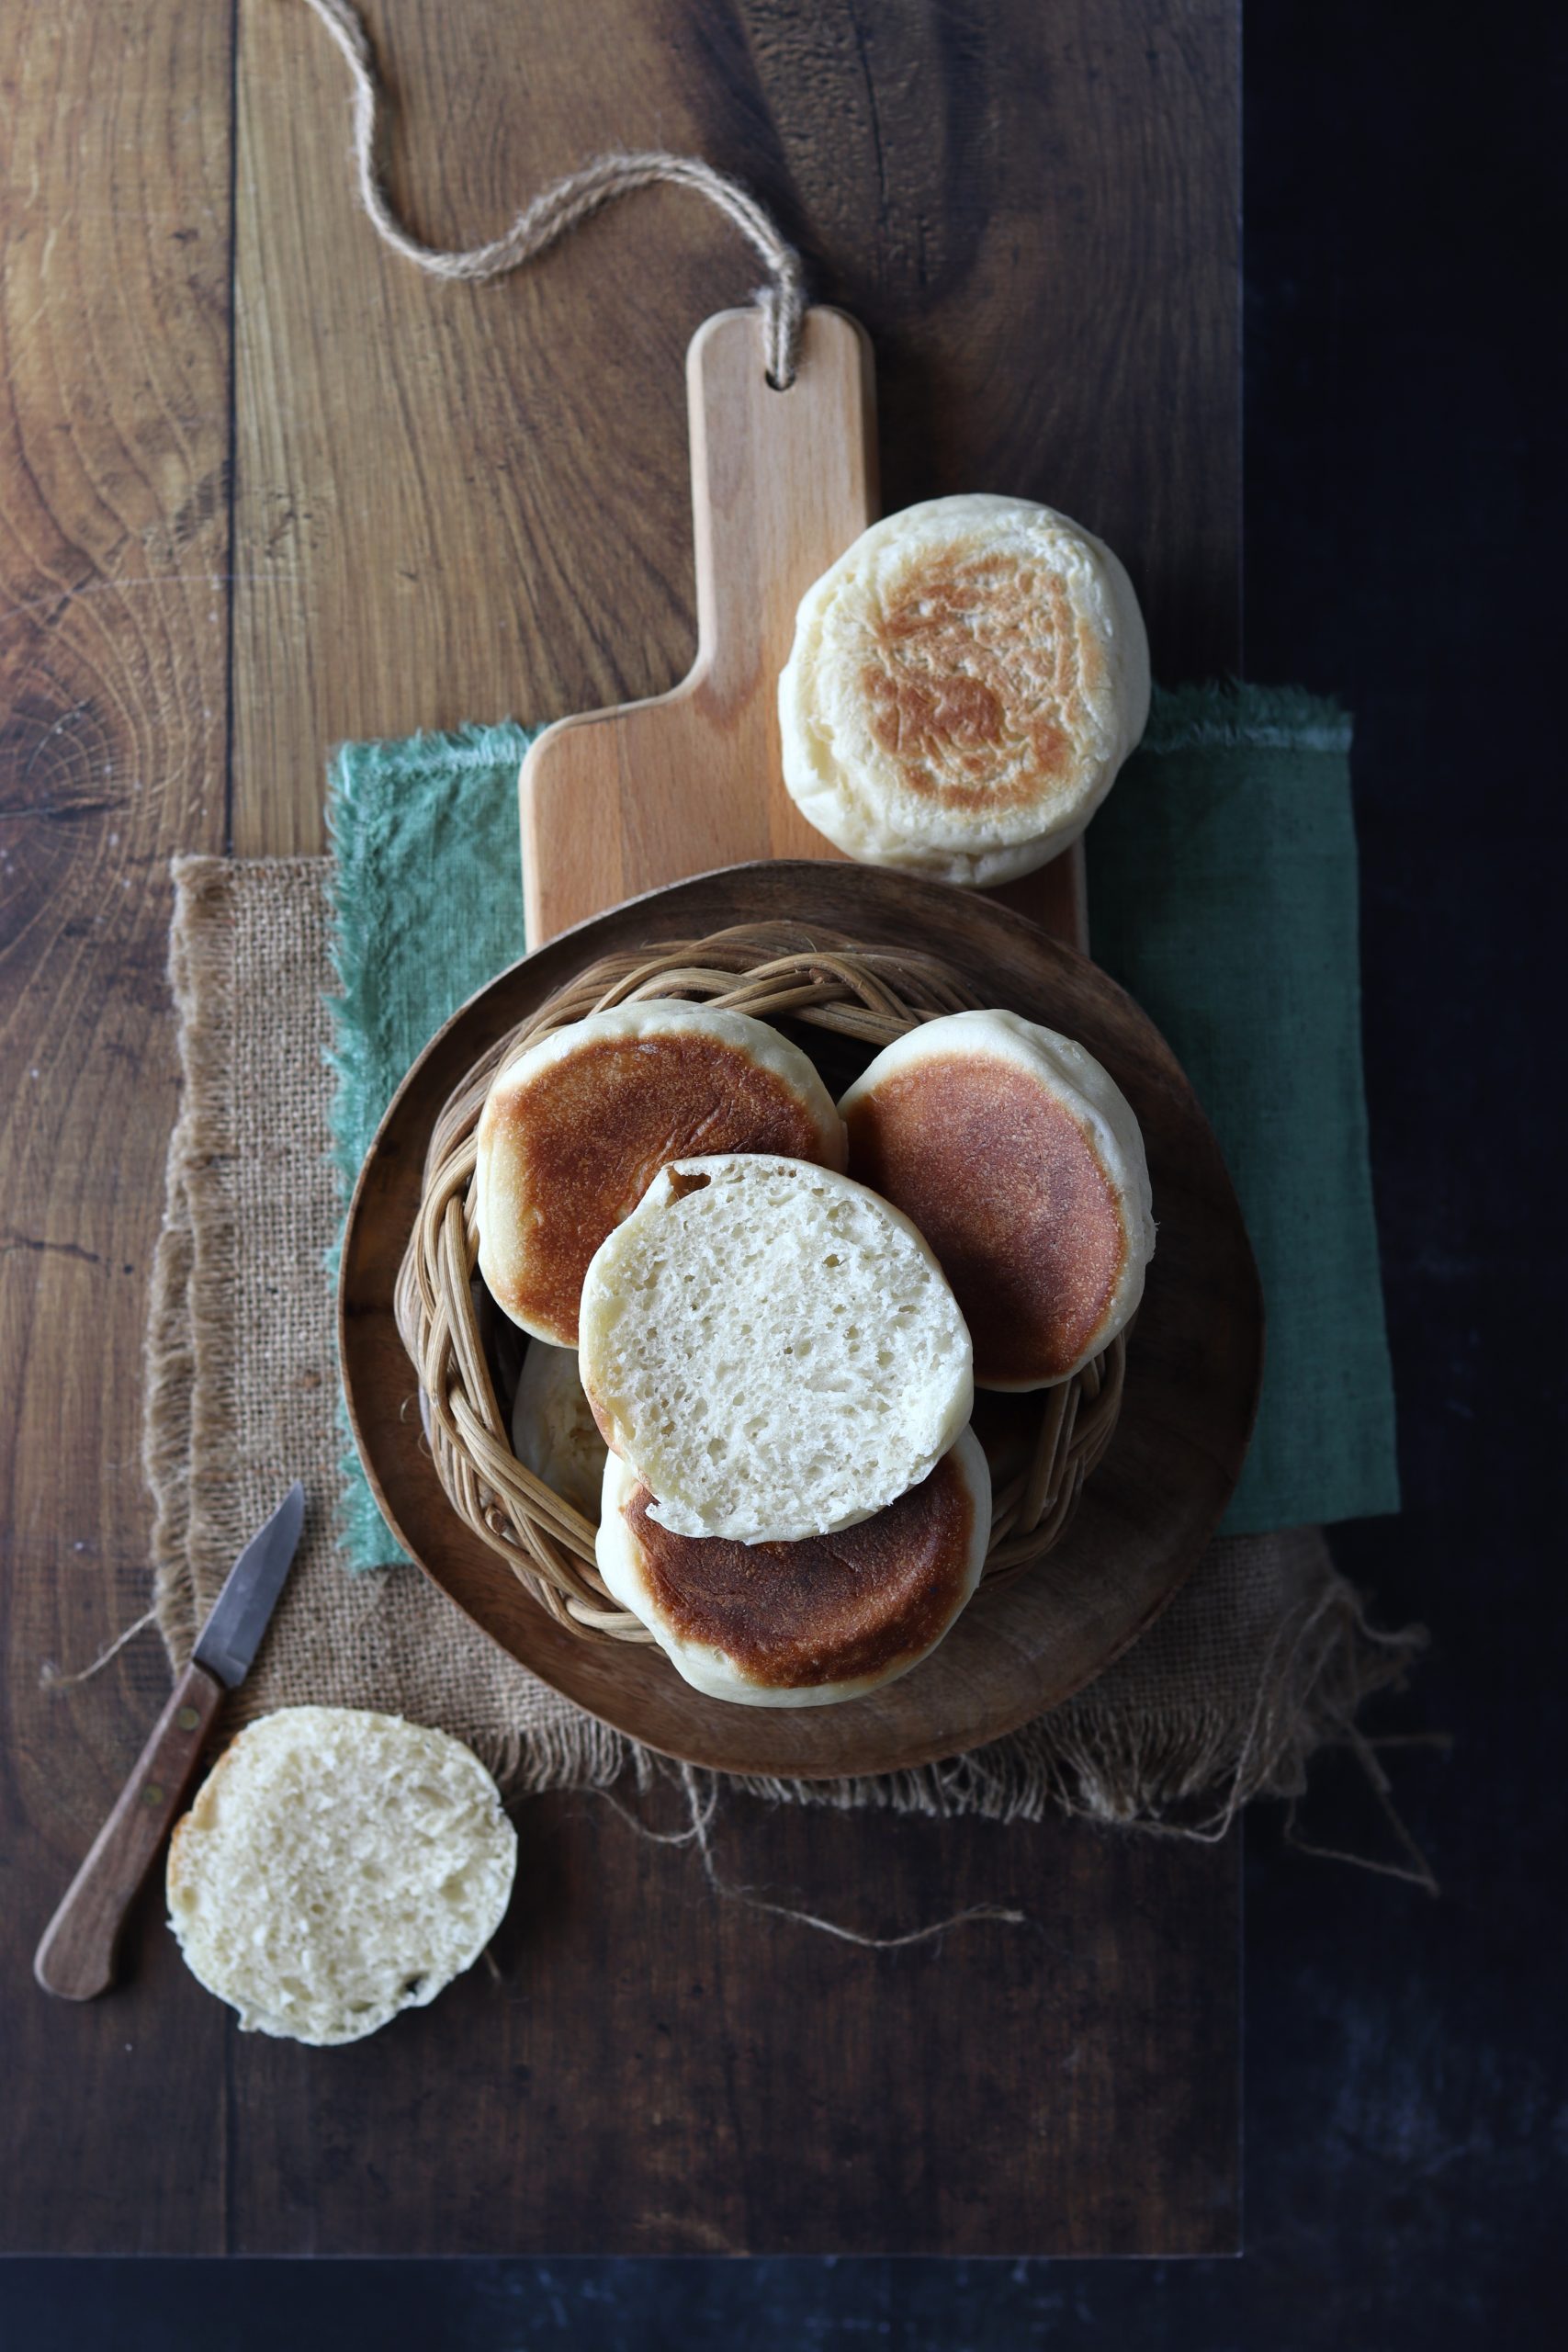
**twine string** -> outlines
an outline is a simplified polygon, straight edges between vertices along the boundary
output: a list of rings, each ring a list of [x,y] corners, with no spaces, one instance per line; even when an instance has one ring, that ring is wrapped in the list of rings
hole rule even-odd
[[[80,1686],[92,1679],[136,1638],[158,1623],[155,1605],[124,1628],[83,1668],[71,1672],[62,1671],[51,1661],[46,1661],[39,1672],[39,1687],[59,1690]]]
[[[652,185],[687,187],[716,207],[744,236],[769,273],[769,282],[754,295],[763,314],[767,378],[777,390],[787,390],[795,379],[806,304],[804,275],[799,254],[781,235],[767,212],[741,186],[699,159],[659,151],[612,153],[595,159],[537,193],[501,236],[462,252],[433,248],[412,233],[395,213],[383,186],[380,150],[385,108],[368,31],[351,0],[307,0],[348,63],[354,81],[354,141],[360,202],[385,243],[428,275],[446,280],[484,284],[541,256],[583,221],[614,201]]]
[[[808,1911],[766,1899],[752,1889],[725,1878],[719,1871],[712,1849],[711,1832],[721,1790],[717,1774],[699,1774],[684,1761],[676,1767],[688,1808],[688,1826],[672,1831],[655,1831],[604,1787],[593,1791],[644,1842],[673,1848],[695,1844],[708,1887],[717,1896],[869,1951],[896,1951],[937,1938],[960,1926],[985,1921],[1015,1926],[1034,1925],[1027,1913],[991,1903],[975,1905],[921,1927],[884,1937],[868,1933]]]

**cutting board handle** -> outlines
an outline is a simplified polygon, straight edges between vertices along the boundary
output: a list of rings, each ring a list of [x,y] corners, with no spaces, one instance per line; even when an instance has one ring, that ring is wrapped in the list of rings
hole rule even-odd
[[[770,697],[793,638],[795,610],[805,591],[876,514],[873,350],[863,328],[846,313],[821,306],[809,312],[796,381],[782,392],[765,376],[760,318],[754,311],[721,313],[704,322],[688,347],[687,367],[698,651],[684,690],[717,697],[748,695],[765,666]]]
[[[693,671],[669,694],[561,721],[538,737],[523,766],[521,788],[526,928],[530,947],[635,894],[715,866],[761,858],[837,854],[795,808],[783,785],[776,707],[777,678],[792,645],[795,610],[807,589],[874,517],[876,503],[873,358],[864,331],[844,312],[820,306],[807,313],[796,379],[784,391],[767,381],[761,316],[754,308],[714,315],[694,335],[687,362],[698,642]]]

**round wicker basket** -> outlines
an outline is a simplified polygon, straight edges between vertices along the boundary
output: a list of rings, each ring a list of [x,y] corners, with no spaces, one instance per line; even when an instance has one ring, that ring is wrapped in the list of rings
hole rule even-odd
[[[515,1459],[509,1438],[511,1402],[522,1358],[523,1336],[500,1314],[478,1276],[474,1181],[477,1124],[490,1085],[502,1065],[542,1035],[609,1006],[652,996],[700,999],[786,1026],[813,1056],[836,1097],[878,1050],[928,1019],[981,1003],[955,971],[934,956],[868,946],[817,928],[769,922],[598,961],[492,1047],[446,1102],[427,1150],[422,1205],[397,1278],[396,1323],[419,1379],[428,1443],[438,1478],[453,1507],[555,1621],[591,1640],[652,1643],[644,1627],[608,1596],[595,1568],[594,1525]],[[993,1525],[985,1580],[989,1589],[1036,1565],[1060,1538],[1116,1426],[1124,1376],[1125,1334],[1068,1381],[1024,1398],[992,1399],[977,1392],[976,1428],[994,1461]]]

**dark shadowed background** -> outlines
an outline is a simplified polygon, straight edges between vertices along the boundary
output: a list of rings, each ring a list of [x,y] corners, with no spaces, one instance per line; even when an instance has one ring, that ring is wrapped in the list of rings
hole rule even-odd
[[[898,2352],[997,2352],[1033,2344],[1382,2352],[1543,2342],[1562,2277],[1560,2245],[1568,2120],[1561,1869],[1567,1812],[1557,1718],[1564,1643],[1562,1235],[1555,1202],[1562,1045],[1555,1020],[1563,836],[1560,766],[1544,690],[1558,670],[1561,493],[1563,40],[1560,11],[1276,0],[1247,9],[1247,673],[1337,692],[1354,710],[1362,871],[1366,1049],[1375,1176],[1400,1409],[1404,1517],[1340,1530],[1336,1549],[1388,1623],[1423,1618],[1434,1645],[1412,1696],[1388,1704],[1375,1728],[1452,1734],[1452,1747],[1387,1751],[1400,1809],[1442,1880],[1442,1897],[1292,1852],[1269,1815],[1253,1816],[1247,1845],[1246,2256],[1237,2263],[645,2262],[13,2263],[0,2270],[0,2345],[233,2347],[420,2342],[455,2348],[570,2345],[579,2352],[890,2345]],[[1321,1773],[1303,1827],[1315,1839],[1391,1850],[1353,1775],[1332,1764]]]

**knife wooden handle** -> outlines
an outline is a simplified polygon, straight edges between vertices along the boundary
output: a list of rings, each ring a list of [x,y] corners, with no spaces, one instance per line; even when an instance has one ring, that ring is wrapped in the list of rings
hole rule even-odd
[[[193,1661],[184,1669],[120,1795],[45,1931],[35,1956],[33,1973],[44,1990],[69,2000],[89,2000],[113,1983],[116,1951],[124,1918],[169,1829],[197,1764],[209,1729],[226,1694],[223,1685]]]

